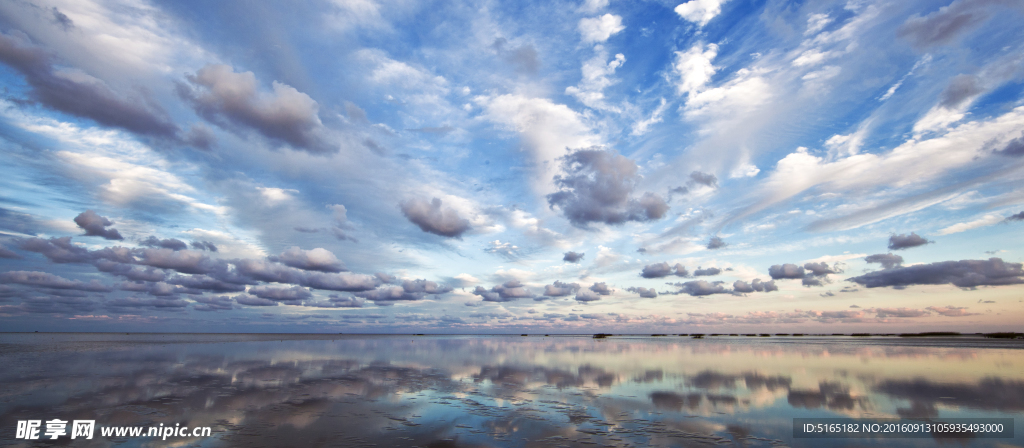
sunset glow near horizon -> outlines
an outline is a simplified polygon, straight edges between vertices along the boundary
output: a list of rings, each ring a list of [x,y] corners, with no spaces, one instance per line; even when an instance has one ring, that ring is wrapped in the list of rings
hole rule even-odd
[[[293,3],[99,1],[0,2],[0,325],[6,331],[465,333],[637,333],[1021,331],[1024,302],[1024,3],[1011,1],[806,1],[693,0],[688,2],[417,2],[364,0]]]

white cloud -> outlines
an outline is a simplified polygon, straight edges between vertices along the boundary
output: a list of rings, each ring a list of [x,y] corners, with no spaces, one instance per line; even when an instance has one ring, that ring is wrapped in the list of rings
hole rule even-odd
[[[718,52],[718,45],[711,43],[704,47],[700,44],[695,45],[688,50],[676,52],[676,60],[673,66],[680,79],[676,86],[679,93],[689,93],[691,97],[698,92],[702,91],[717,70],[712,64]]]
[[[494,97],[476,97],[475,102],[485,109],[484,118],[520,134],[523,139],[524,146],[531,154],[535,168],[534,187],[541,195],[555,191],[552,179],[558,166],[556,159],[566,154],[568,148],[584,148],[600,144],[601,140],[593,132],[582,116],[566,106],[543,98],[532,98],[516,94],[507,94]]]
[[[604,62],[608,55],[603,51],[599,51],[595,57],[585,62],[582,67],[582,78],[578,86],[567,87],[565,93],[573,96],[589,108],[616,111],[620,109],[606,104],[603,89],[617,82],[609,77],[614,75],[616,69],[626,62],[623,54],[616,54],[612,61]]]
[[[584,18],[579,21],[578,28],[584,43],[600,43],[606,41],[613,35],[625,29],[622,23],[622,17],[610,14],[605,14],[601,16],[593,18]]]
[[[962,223],[958,223],[942,229],[937,233],[940,235],[947,235],[962,232],[973,229],[997,224],[1003,221],[1005,218],[999,215],[990,214],[973,221]]]
[[[705,26],[709,22],[715,17],[721,13],[721,5],[729,0],[691,0],[691,1],[678,5],[674,10],[680,17],[701,27]]]

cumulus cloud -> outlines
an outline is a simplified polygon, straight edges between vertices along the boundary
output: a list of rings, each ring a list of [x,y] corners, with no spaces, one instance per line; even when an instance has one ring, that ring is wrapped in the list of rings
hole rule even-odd
[[[292,246],[277,256],[268,257],[269,260],[281,263],[288,266],[304,270],[334,273],[341,272],[346,270],[345,265],[331,252],[322,248],[316,248],[309,250],[303,250],[296,246]]]
[[[676,88],[679,94],[688,93],[691,99],[698,93],[704,90],[717,70],[711,62],[717,57],[718,45],[711,43],[705,47],[700,44],[695,45],[688,50],[675,52],[675,61],[673,67],[679,78]]]
[[[98,236],[110,240],[123,240],[123,238],[116,229],[112,228],[106,229],[114,223],[107,218],[99,215],[91,210],[87,210],[74,218],[74,222],[85,231],[85,236]]]
[[[1004,222],[1020,221],[1024,221],[1024,211],[1023,211],[1016,214],[1010,216],[1006,218]]]
[[[900,250],[925,245],[932,242],[912,232],[911,234],[907,235],[908,234],[890,235],[888,247],[891,250]]]
[[[609,288],[605,282],[597,282],[592,285],[589,289],[594,292],[600,295],[609,295],[614,291]]]
[[[534,294],[529,291],[519,280],[511,280],[500,285],[494,286],[489,291],[478,285],[472,293],[482,297],[483,301],[494,302],[507,302],[516,300],[522,298],[533,298]]]
[[[249,287],[248,293],[257,297],[265,299],[283,302],[298,302],[312,297],[312,293],[308,290],[300,286],[284,287],[262,286]]]
[[[254,130],[268,139],[287,144],[293,148],[316,153],[336,152],[337,146],[327,141],[325,130],[318,115],[319,106],[312,98],[290,86],[274,81],[271,93],[259,91],[257,80],[252,72],[235,73],[231,65],[213,64],[203,67],[194,75],[186,76],[192,86],[181,84],[178,89],[179,95],[190,103],[198,114],[222,127],[235,130],[241,128]]]
[[[640,179],[637,166],[633,161],[610,150],[599,149],[595,147],[576,151],[561,158],[562,173],[553,178],[560,190],[547,196],[551,208],[560,208],[565,216],[574,226],[586,229],[592,223],[620,224],[630,221],[647,221],[661,219],[669,207],[659,195],[647,192],[637,198],[632,195]]]
[[[572,295],[582,287],[576,283],[566,283],[559,281],[555,281],[553,284],[545,285],[544,296],[553,297],[562,297]]]
[[[885,254],[877,254],[871,255],[865,258],[865,262],[870,263],[880,263],[884,269],[890,269],[902,265],[904,260],[901,256],[890,253]]]
[[[717,177],[713,174],[709,173],[705,173],[698,171],[694,171],[690,174],[690,178],[694,184],[702,185],[713,188],[717,188]]]
[[[684,293],[693,296],[702,296],[729,292],[725,287],[723,282],[708,282],[704,280],[697,280],[683,283],[679,283],[673,284],[681,289],[675,293]]]
[[[779,290],[775,284],[774,280],[765,282],[763,282],[759,279],[754,279],[750,286],[756,291],[770,292]]]
[[[110,88],[105,82],[79,70],[57,68],[46,50],[32,44],[24,34],[18,33],[11,35],[0,33],[0,61],[19,72],[31,88],[30,95],[32,99],[51,109],[92,120],[104,126],[117,127],[142,135],[172,138],[179,131],[164,110],[142,90],[128,95],[119,94]]]
[[[584,18],[579,21],[578,28],[584,43],[600,43],[606,41],[613,35],[625,29],[622,23],[622,17],[611,14],[605,14],[599,17],[589,18]]]
[[[180,240],[172,238],[168,239],[159,239],[154,236],[150,236],[142,240],[137,244],[144,246],[165,248],[173,250],[180,250],[185,249],[189,246],[184,242]]]
[[[91,280],[88,282],[83,282],[79,280],[71,280],[49,273],[33,271],[11,271],[0,274],[0,280],[6,283],[13,283],[46,288],[95,292],[108,292],[113,291],[111,287],[104,285],[95,280]]]
[[[963,288],[1024,283],[1024,270],[1021,263],[1007,263],[999,258],[991,258],[987,260],[970,260],[948,261],[887,269],[873,272],[848,279],[869,288],[890,286],[900,288],[913,285],[928,285],[951,284]]]
[[[674,10],[680,17],[701,27],[705,26],[709,22],[715,17],[721,13],[721,5],[729,0],[692,0],[678,5]]]
[[[706,249],[713,250],[725,247],[728,245],[724,240],[717,236],[712,236],[706,246]]]
[[[625,290],[638,294],[642,298],[656,298],[658,294],[654,288],[634,287],[630,287]]]
[[[429,201],[419,198],[401,202],[400,207],[405,217],[421,228],[422,231],[450,238],[461,238],[462,234],[470,229],[470,221],[459,216],[458,212],[450,207],[442,207],[442,201],[436,197]]]
[[[600,300],[601,294],[591,289],[580,289],[577,293],[575,297],[576,301],[585,303]]]
[[[250,306],[276,306],[280,304],[276,301],[257,297],[247,294],[240,294],[234,297],[235,301],[240,304]]]
[[[640,276],[644,278],[660,278],[672,275],[682,277],[686,277],[690,274],[682,264],[670,265],[666,262],[647,265],[641,271]]]
[[[578,253],[571,251],[567,252],[564,252],[563,261],[571,263],[577,263],[585,257],[583,252]],[[1024,214],[1024,212],[1021,213]]]
[[[810,275],[817,277],[821,277],[830,274],[835,274],[844,272],[839,267],[838,263],[830,266],[825,262],[811,262],[805,263],[803,267],[808,273]]]
[[[18,259],[22,257],[15,252],[0,244],[0,258]]]
[[[695,276],[712,276],[720,274],[722,272],[721,269],[713,267],[705,268],[698,267],[693,274]]]
[[[782,265],[774,265],[769,268],[769,275],[774,279],[799,279],[805,277],[806,274],[805,269],[794,264],[787,263]]]

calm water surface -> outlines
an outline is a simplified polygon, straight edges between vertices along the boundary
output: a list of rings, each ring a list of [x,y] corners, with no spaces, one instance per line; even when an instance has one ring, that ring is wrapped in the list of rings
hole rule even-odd
[[[108,446],[224,446],[615,447],[937,446],[1024,447],[1024,427],[1017,427],[1014,439],[793,439],[793,418],[826,417],[939,419],[964,417],[1013,418],[1018,426],[1024,422],[1024,342],[978,338],[722,337],[695,339],[679,337],[616,337],[605,339],[562,336],[465,336],[0,334],[0,444],[17,446],[31,441],[14,440],[17,419],[95,419],[99,426],[155,426],[161,424],[213,427],[213,437],[158,440],[144,438],[32,441],[36,445]]]

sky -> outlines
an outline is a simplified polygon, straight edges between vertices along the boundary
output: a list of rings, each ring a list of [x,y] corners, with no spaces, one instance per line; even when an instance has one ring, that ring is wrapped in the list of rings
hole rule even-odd
[[[768,1],[737,0],[544,2],[359,0],[293,2],[90,0],[40,2],[0,1],[0,327],[8,331],[456,333],[588,333],[1020,331],[1024,310],[1024,27],[1024,4],[1016,0]]]

